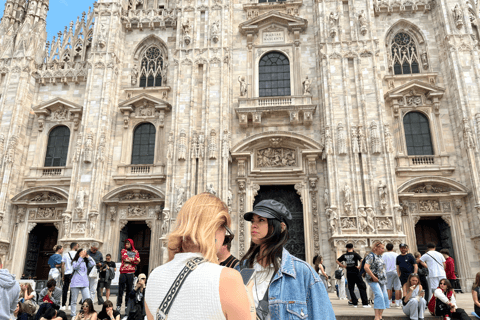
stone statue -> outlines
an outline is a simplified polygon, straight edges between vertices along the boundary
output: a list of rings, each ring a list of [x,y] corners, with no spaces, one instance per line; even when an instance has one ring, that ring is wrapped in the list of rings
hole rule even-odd
[[[169,65],[168,60],[166,63],[165,61],[161,69],[162,86],[163,86],[167,85],[168,81],[168,67]]]
[[[117,214],[117,212],[116,207],[112,207],[114,206],[110,207],[110,219],[112,222],[116,220]]]
[[[371,144],[372,152],[373,154],[377,154],[381,153],[380,137],[379,132],[378,126],[376,122],[374,121],[372,121],[370,128],[370,132]]]
[[[207,187],[206,192],[210,193],[215,196],[217,195],[217,193],[215,189],[214,188],[213,183],[209,183],[211,184],[207,184]]]
[[[63,224],[65,232],[64,231],[64,236],[65,238],[69,238],[70,237],[71,229],[71,217],[69,214],[65,213],[62,215],[63,219]]]
[[[344,191],[344,203],[351,203],[351,189],[348,184],[345,184],[343,191]]]
[[[329,206],[329,189],[325,189],[325,191],[323,197],[324,204],[325,208],[328,208]]]
[[[347,154],[347,150],[346,133],[343,125],[341,122],[338,124],[337,131],[337,142],[338,154],[341,155],[345,155]]]
[[[454,19],[455,22],[463,20],[463,12],[459,4],[456,4],[454,8],[452,10],[453,15]]]
[[[360,27],[363,28],[363,27],[366,28],[368,23],[365,12],[363,9],[358,16],[358,19]]]
[[[339,17],[338,13],[331,12],[329,16],[329,23],[331,28],[337,27],[336,26],[338,22]]]
[[[379,182],[378,191],[380,203],[380,209],[383,214],[385,214],[387,206],[387,200],[388,190],[386,185],[381,181]]]
[[[368,224],[367,219],[367,215],[364,208],[362,207],[360,207],[359,209],[358,207],[359,224],[360,232],[362,233],[366,233],[369,231],[367,230]]]
[[[372,208],[368,208],[366,209],[367,221],[367,229],[369,229],[371,233],[375,232],[375,216],[374,212]]]
[[[135,63],[133,67],[131,70],[131,84],[133,85],[137,85],[138,75],[138,71],[137,66]]]
[[[467,119],[463,119],[464,125],[464,133],[465,147],[469,149],[474,149],[475,147],[475,142],[473,134],[471,129],[469,125],[468,126],[468,121]]]
[[[303,82],[303,94],[306,95],[310,95],[311,93],[311,80],[310,80],[307,75],[306,78]]]
[[[422,64],[424,69],[427,70],[429,66],[428,61],[428,56],[426,51],[423,51],[421,55]]]
[[[191,25],[189,20],[188,17],[184,23],[182,23],[182,28],[184,36],[190,36],[191,30]]]
[[[335,210],[329,208],[329,209],[326,210],[329,221],[330,230],[332,234],[332,236],[337,234],[338,224],[338,215]]]
[[[358,138],[360,150],[360,152],[366,154],[367,152],[366,138],[363,130],[363,126],[359,126],[358,129]]]
[[[178,214],[186,200],[185,189],[182,187],[176,187],[177,193],[177,197],[175,207],[176,213]],[[164,211],[165,213],[165,210]]]
[[[352,126],[351,129],[351,135],[352,147],[353,153],[358,153],[360,152],[359,145],[357,129],[355,126]]]
[[[168,139],[167,155],[167,159],[173,159],[174,146],[173,144],[174,136],[174,132],[172,131],[170,131]]]
[[[245,76],[239,76],[238,80],[240,84],[240,95],[242,96],[246,96],[247,94],[247,82],[246,84]]]
[[[89,219],[88,232],[91,237],[94,237],[95,231],[97,226],[97,222],[98,212],[92,211],[90,212],[89,213]]]
[[[163,213],[163,221],[161,229],[161,236],[164,237],[168,234],[169,229],[170,217],[168,210],[164,210]]]
[[[212,160],[218,159],[217,158],[217,142],[216,133],[215,129],[212,129],[210,133],[210,139],[208,147],[208,158]]]
[[[212,30],[211,28],[212,36],[214,36],[212,37],[218,36],[219,33],[220,25],[220,24],[219,20],[216,20],[216,21],[212,23]],[[217,41],[218,39],[218,37],[217,37]]]
[[[90,163],[92,162],[93,154],[93,135],[90,131],[87,135],[86,141],[85,144],[85,155],[84,162],[86,163]]]
[[[186,160],[187,154],[187,140],[186,133],[185,129],[182,129],[180,133],[179,139],[178,150],[178,160]]]

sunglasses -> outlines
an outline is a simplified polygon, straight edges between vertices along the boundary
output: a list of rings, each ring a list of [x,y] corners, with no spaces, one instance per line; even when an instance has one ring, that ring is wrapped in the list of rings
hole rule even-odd
[[[224,225],[224,226],[226,230],[225,238],[223,244],[224,245],[226,245],[233,241],[234,237],[234,234],[230,228],[226,225]]]

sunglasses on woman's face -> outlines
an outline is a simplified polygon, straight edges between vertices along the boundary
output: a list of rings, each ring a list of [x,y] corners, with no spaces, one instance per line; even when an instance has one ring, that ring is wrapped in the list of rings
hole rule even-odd
[[[226,245],[230,243],[234,238],[234,234],[231,230],[227,225],[224,225],[224,226],[226,230],[225,238],[223,244],[224,245]]]

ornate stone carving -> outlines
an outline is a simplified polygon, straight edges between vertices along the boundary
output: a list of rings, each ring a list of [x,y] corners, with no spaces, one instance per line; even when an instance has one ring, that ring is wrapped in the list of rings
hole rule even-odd
[[[144,216],[147,214],[146,209],[145,207],[140,207],[140,205],[128,205],[127,210],[128,216],[131,217],[139,217]]]
[[[375,232],[375,227],[374,212],[372,208],[367,208],[367,210],[366,211],[364,207],[359,207],[358,209],[359,223],[360,232],[363,233],[371,233]]]
[[[330,205],[329,193],[329,189],[325,189],[323,197],[324,205],[325,208],[328,208]]]
[[[110,219],[113,223],[116,219],[117,215],[117,208],[113,206],[111,206],[109,210],[110,214]]]
[[[360,31],[360,33],[364,36],[365,36],[368,30],[368,21],[366,15],[366,14],[363,9],[358,16],[358,20]]]
[[[466,118],[463,119],[464,127],[464,139],[465,147],[469,149],[474,149],[476,144],[475,145],[475,141],[474,136]]]
[[[300,199],[303,205],[303,198],[302,191],[304,187],[302,183],[299,183],[294,185],[294,188],[299,196],[300,196]]]
[[[169,160],[173,159],[174,147],[174,132],[172,131],[170,131],[168,139],[167,155],[166,155]]]
[[[226,129],[224,129],[222,143],[222,158],[225,159],[230,159],[230,151],[231,137],[230,132]]]
[[[274,148],[268,147],[268,148],[257,150],[256,158],[257,160],[257,167],[263,168],[268,167],[282,167],[295,166],[297,165],[296,158],[296,152],[294,149],[282,148]]]
[[[55,208],[53,207],[39,207],[37,213],[37,218],[42,219],[54,219],[55,217]]]
[[[84,234],[86,230],[86,223],[84,222],[76,222],[78,223],[74,223],[73,233],[82,234]]]
[[[247,88],[247,83],[245,77],[246,76],[239,76],[238,79],[238,81],[240,85],[240,96],[245,97],[247,96],[248,86]]]
[[[169,231],[170,221],[170,217],[169,210],[165,209],[163,211],[163,220],[161,230],[161,236],[162,238],[166,237]]]
[[[302,83],[303,85],[303,94],[306,95],[311,95],[311,80],[310,80],[307,75],[305,79]]]
[[[442,202],[441,205],[443,212],[451,212],[451,203],[449,202]]]
[[[148,200],[154,198],[155,198],[151,193],[143,192],[133,192],[133,191],[122,195],[119,199],[120,201],[137,200]]]
[[[408,192],[421,193],[447,193],[453,190],[450,187],[441,185],[437,185],[428,183],[426,183],[421,185],[416,185],[408,189]]]
[[[403,208],[400,206],[395,206],[394,211],[394,219],[397,231],[401,232],[403,228],[402,227],[402,216]]]
[[[121,230],[125,227],[128,222],[128,220],[126,219],[121,219],[119,222],[119,230]]]
[[[35,228],[37,224],[35,223],[29,223],[27,227],[27,232],[28,234]]]
[[[179,137],[178,148],[178,160],[186,160],[187,154],[187,140],[186,133],[185,129],[181,129]]]
[[[426,51],[424,51],[421,53],[421,57],[422,65],[424,70],[428,70],[429,66],[429,64],[428,55]]]
[[[380,217],[382,218],[377,218],[377,225],[379,230],[393,230],[393,225],[392,218],[388,217]]]
[[[210,134],[208,150],[209,159],[212,160],[218,159],[217,158],[217,140],[216,133],[215,129],[211,129]]]
[[[402,216],[408,216],[409,212],[409,205],[408,201],[405,200],[401,203],[400,204],[402,211],[401,210]]]
[[[191,40],[191,29],[192,27],[190,22],[188,18],[182,23],[182,30],[185,44],[188,45],[190,44]]]
[[[133,68],[131,70],[131,82],[132,86],[136,86],[137,85],[138,77],[138,73],[139,75],[137,64],[134,64]]]
[[[352,126],[351,129],[351,137],[352,149],[353,153],[359,153],[360,151],[359,144],[357,127],[356,126]]]
[[[329,226],[330,230],[332,236],[336,235],[338,231],[338,215],[336,211],[336,210],[329,208],[327,209],[326,210],[326,214],[329,222]]]
[[[443,215],[441,216],[444,221],[451,227],[452,225],[452,217],[449,215]]]
[[[25,221],[26,213],[26,208],[24,207],[19,207],[17,211],[17,223],[21,223]]]
[[[8,143],[7,151],[5,157],[5,162],[8,163],[14,163],[15,159],[15,150],[17,145],[17,141],[18,139],[16,135],[12,135],[9,140]]]
[[[385,144],[385,149],[387,153],[393,153],[394,151],[393,141],[393,137],[391,133],[389,128],[389,124],[384,124],[384,128]]]
[[[374,121],[373,120],[370,126],[370,133],[371,143],[372,153],[375,154],[379,154],[381,153],[381,149],[380,138],[379,129],[377,123]]]
[[[203,159],[205,156],[205,135],[202,133],[200,133],[198,138],[199,142],[198,143],[199,153],[199,157]]]
[[[380,207],[380,211],[384,214],[386,213],[387,205],[388,188],[387,187],[382,181],[379,181],[378,191]]]
[[[64,238],[68,238],[70,237],[71,229],[71,215],[67,213],[63,213],[65,214],[62,214],[63,219],[64,233]]]
[[[77,162],[80,160],[82,151],[82,134],[80,133],[77,134],[77,139],[75,148],[75,152],[73,157],[73,161],[76,162]]]
[[[212,23],[211,32],[211,37],[213,42],[216,43],[217,43],[219,39],[220,29],[220,22],[221,21],[217,20]]]
[[[341,218],[341,228],[344,229],[355,229],[357,228],[356,219],[354,218]]]
[[[341,122],[338,124],[337,131],[337,144],[338,154],[341,155],[346,155],[347,153],[347,149],[346,132],[344,127],[342,123]]]
[[[452,15],[455,25],[458,29],[461,29],[463,27],[464,23],[464,16],[463,11],[460,5],[459,6],[458,2],[452,10]]]
[[[87,193],[84,188],[80,188],[80,189],[77,194],[76,198],[76,202],[75,211],[77,213],[77,217],[80,219],[84,218],[83,217],[85,202],[86,196],[87,198]]]
[[[85,144],[85,153],[84,162],[87,163],[91,163],[93,159],[94,142],[93,133],[89,132],[90,133],[87,133]]]
[[[99,213],[95,211],[90,211],[88,215],[88,227],[87,232],[90,237],[94,237],[96,229],[97,229],[97,221]]]
[[[215,196],[217,196],[217,193],[215,189],[214,188],[213,183],[209,183],[208,185],[207,183],[206,192],[207,192]]]
[[[227,194],[227,201],[226,201],[228,209],[231,214],[232,211],[233,199],[233,195],[231,190],[229,187]]]
[[[351,215],[352,213],[352,191],[349,185],[348,184],[344,184],[346,185],[343,188],[343,203],[345,207],[345,212],[347,215]]]
[[[419,203],[419,208],[420,212],[438,212],[442,211],[440,209],[439,201],[437,200],[421,200]]]
[[[105,160],[106,155],[105,152],[106,141],[105,134],[103,131],[100,136],[100,141],[99,143],[97,155],[97,159],[98,161],[103,163]]]
[[[461,199],[455,199],[454,202],[454,206],[456,210],[456,213],[459,214],[461,213],[461,209],[463,205]]]
[[[333,140],[331,135],[330,128],[329,126],[326,126],[325,129],[324,139],[325,143],[324,151],[321,158],[326,159],[327,155],[331,155],[333,152]]]
[[[245,254],[245,221],[243,217],[243,216],[245,212],[245,207],[246,185],[244,180],[238,180],[238,209],[239,215],[238,213],[239,233],[239,255],[242,256]]]
[[[363,128],[363,126],[359,125],[358,128],[358,138],[360,150],[360,152],[364,154],[368,153],[367,148],[367,146],[365,134]]]
[[[184,188],[180,186],[176,186],[176,194],[177,194],[176,198],[175,209],[175,213],[178,214],[186,200],[186,193]]]
[[[62,200],[62,197],[54,193],[48,192],[43,192],[34,196],[29,200],[27,201],[32,202],[57,202],[60,200]]]
[[[337,32],[337,27],[339,19],[339,17],[338,13],[334,12],[331,12],[328,18],[329,24],[330,35],[333,39],[336,36]]]
[[[198,135],[196,131],[193,131],[192,136],[190,150],[190,158],[193,159],[198,159],[199,155],[199,154]]]

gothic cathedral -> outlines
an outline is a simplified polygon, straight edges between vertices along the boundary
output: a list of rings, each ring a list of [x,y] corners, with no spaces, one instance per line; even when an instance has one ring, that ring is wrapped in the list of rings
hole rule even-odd
[[[138,271],[147,273],[166,261],[166,237],[174,225],[179,210],[188,197],[206,191],[217,195],[228,205],[236,234],[232,252],[240,258],[250,246],[250,226],[242,218],[259,200],[273,198],[283,202],[292,211],[293,221],[287,250],[310,263],[315,254],[323,255],[328,269],[334,271],[334,260],[350,242],[364,255],[374,241],[410,244],[410,252],[424,252],[428,241],[450,250],[463,288],[469,287],[480,264],[480,74],[478,7],[472,0],[100,0],[49,41],[45,29],[50,0],[7,0],[0,28],[0,256],[12,273],[46,279],[46,260],[56,242],[67,245],[74,241],[86,248],[97,241],[103,254],[110,253],[116,261],[124,239],[133,238],[143,261]]]

